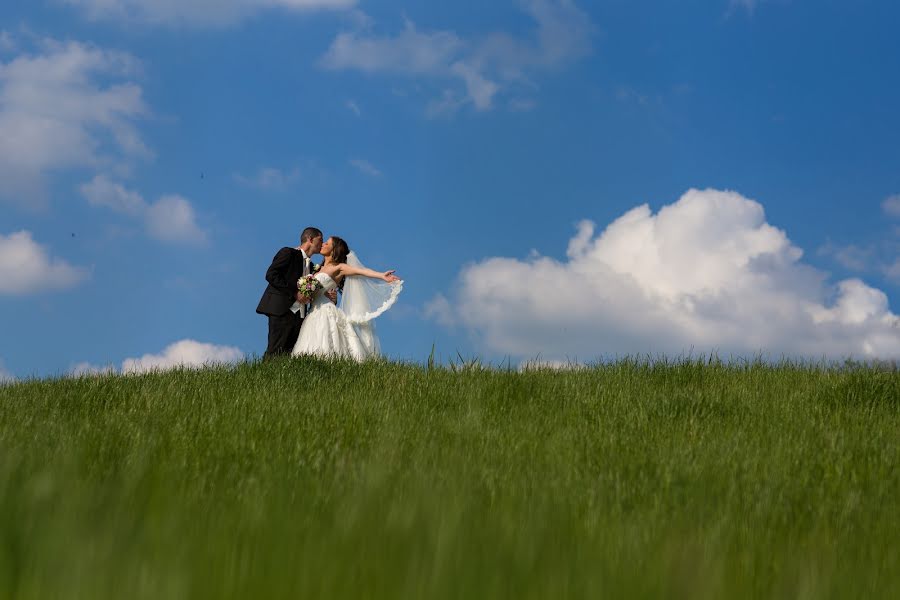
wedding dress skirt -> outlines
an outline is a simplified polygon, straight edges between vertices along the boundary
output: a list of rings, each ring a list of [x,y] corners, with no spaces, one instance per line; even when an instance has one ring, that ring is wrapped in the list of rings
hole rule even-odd
[[[298,339],[292,351],[292,356],[311,355],[326,357],[345,357],[362,361],[379,355],[379,343],[374,331],[374,324],[370,322],[357,324],[350,323],[345,312],[331,302],[324,292],[338,288],[335,281],[326,273],[316,273],[315,278],[322,284],[323,289],[318,291],[312,303],[312,308],[303,322]]]

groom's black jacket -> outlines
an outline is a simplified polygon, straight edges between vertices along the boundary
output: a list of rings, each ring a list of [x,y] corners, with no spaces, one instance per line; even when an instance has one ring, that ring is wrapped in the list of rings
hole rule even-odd
[[[288,312],[296,299],[297,281],[303,275],[304,263],[304,257],[300,250],[289,247],[283,247],[275,256],[265,275],[268,285],[261,298],[256,310],[257,313],[272,316],[281,316]]]

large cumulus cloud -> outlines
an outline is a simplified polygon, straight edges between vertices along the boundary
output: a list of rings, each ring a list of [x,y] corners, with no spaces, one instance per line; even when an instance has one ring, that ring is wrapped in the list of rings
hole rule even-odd
[[[597,357],[637,353],[670,354],[717,351],[721,355],[815,357],[900,358],[900,318],[890,311],[887,295],[855,278],[830,284],[825,274],[802,262],[802,251],[791,243],[785,232],[767,223],[762,205],[736,192],[692,189],[654,214],[646,204],[630,210],[597,235],[594,224],[584,220],[568,244],[566,261],[538,256],[528,259],[488,258],[464,269],[451,297],[437,296],[426,311],[448,326],[468,329],[486,351],[522,357],[593,359]]]

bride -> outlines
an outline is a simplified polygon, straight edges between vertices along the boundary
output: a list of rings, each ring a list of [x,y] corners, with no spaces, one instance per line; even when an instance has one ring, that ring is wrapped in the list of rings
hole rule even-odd
[[[292,351],[292,356],[313,355],[328,357],[348,357],[360,361],[379,355],[379,345],[372,320],[391,307],[402,289],[402,281],[394,275],[394,271],[378,272],[364,267],[342,238],[332,236],[322,246],[320,252],[325,258],[325,262],[314,277],[322,286],[312,298],[311,309],[304,320],[296,343]],[[342,288],[342,299],[340,308],[333,303],[325,293]]]

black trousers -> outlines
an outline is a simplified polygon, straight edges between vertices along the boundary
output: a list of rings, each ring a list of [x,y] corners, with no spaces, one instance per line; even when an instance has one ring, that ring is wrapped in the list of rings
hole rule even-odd
[[[300,312],[294,313],[289,311],[283,315],[277,316],[269,316],[268,345],[264,357],[267,358],[291,352],[298,338],[303,319],[300,315]]]

